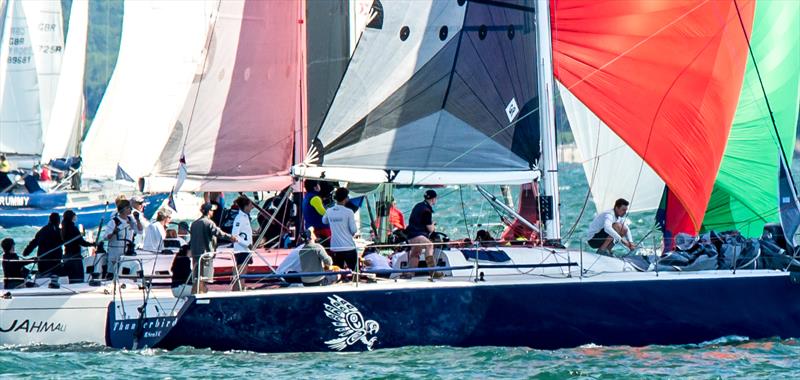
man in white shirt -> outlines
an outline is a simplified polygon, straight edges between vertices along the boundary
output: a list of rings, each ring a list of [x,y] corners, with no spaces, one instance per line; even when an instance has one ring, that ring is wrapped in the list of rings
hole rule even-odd
[[[323,223],[328,224],[331,230],[331,243],[330,250],[332,254],[333,264],[342,268],[346,268],[355,271],[358,267],[358,258],[354,236],[358,231],[353,211],[345,206],[349,199],[349,190],[341,187],[336,190],[334,197],[337,203],[332,207],[327,209],[322,219]]]
[[[157,211],[156,222],[149,225],[145,228],[143,243],[143,250],[149,252],[160,253],[164,248],[164,244],[163,242],[166,237],[166,226],[172,221],[172,212],[168,209],[164,208]]]
[[[250,213],[254,207],[252,202],[248,197],[241,195],[234,201],[238,207],[239,211],[236,215],[231,232],[231,236],[235,236],[239,239],[233,243],[234,254],[238,268],[240,273],[245,273],[247,266],[251,260],[250,256],[253,249],[253,232],[251,222]],[[239,289],[243,288],[243,281],[240,280]]]
[[[616,243],[620,243],[632,251],[635,247],[630,230],[627,225],[628,221],[626,217],[629,204],[627,200],[621,198],[616,201],[613,209],[602,212],[597,215],[590,225],[587,232],[588,245],[593,248],[597,249],[598,253],[610,255],[610,251]]]
[[[141,247],[143,239],[144,232],[150,224],[150,222],[144,214],[144,207],[146,204],[144,197],[137,195],[131,198],[130,202],[132,209],[132,215],[134,220],[136,221],[135,226],[137,230],[137,235],[135,243],[136,243],[136,247]]]

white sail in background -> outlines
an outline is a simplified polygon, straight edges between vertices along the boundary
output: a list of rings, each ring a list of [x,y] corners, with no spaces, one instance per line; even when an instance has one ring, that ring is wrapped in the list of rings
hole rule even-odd
[[[34,1],[25,0],[18,3],[22,5],[26,16],[36,69],[39,92],[39,103],[43,135],[46,139],[48,126],[50,121],[52,109],[54,105],[61,69],[64,45],[63,15],[60,1],[46,1],[42,0]]]
[[[350,6],[349,12],[350,14],[349,20],[350,40],[350,55],[352,55],[359,39],[371,17],[372,13],[371,11],[375,0],[350,0],[349,6]]]
[[[40,155],[42,148],[42,132],[36,69],[32,45],[24,10],[19,1],[12,0],[6,2],[2,8],[4,18],[0,41],[0,152],[27,155]]]
[[[118,165],[133,177],[137,178],[149,173],[170,135],[202,63],[203,51],[210,27],[211,15],[219,1],[149,0],[125,1],[122,35],[118,60],[110,82],[88,134],[82,145],[82,156],[84,160],[84,176],[92,178],[113,178]]]
[[[73,0],[71,7],[67,40],[54,104],[49,125],[46,129],[44,145],[41,160],[44,164],[53,158],[67,157],[76,155],[78,142],[82,131],[84,103],[84,94],[83,90],[85,70],[88,24],[88,0]]]
[[[565,87],[559,83],[558,86],[576,144],[583,160],[582,164],[590,187],[595,205],[598,212],[612,208],[616,199],[624,198],[630,201],[630,211],[644,211],[658,208],[664,187],[664,182],[634,151]]]

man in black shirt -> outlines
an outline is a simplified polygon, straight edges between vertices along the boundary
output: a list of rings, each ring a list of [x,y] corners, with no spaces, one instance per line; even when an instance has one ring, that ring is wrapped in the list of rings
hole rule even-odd
[[[409,264],[409,268],[418,268],[421,252],[425,250],[425,260],[428,267],[435,267],[434,248],[429,236],[435,231],[435,226],[432,219],[433,207],[436,203],[437,199],[437,193],[433,190],[427,190],[424,195],[424,200],[416,205],[414,207],[409,218],[409,222],[406,231],[408,241],[412,247],[408,255]],[[433,277],[441,277],[441,273],[436,272]]]
[[[33,250],[38,248],[37,252],[38,262],[38,277],[48,277],[54,275],[61,275],[62,271],[61,265],[61,261],[63,257],[62,241],[60,222],[60,215],[54,212],[50,214],[48,224],[39,230],[23,251],[23,256],[28,256]]]

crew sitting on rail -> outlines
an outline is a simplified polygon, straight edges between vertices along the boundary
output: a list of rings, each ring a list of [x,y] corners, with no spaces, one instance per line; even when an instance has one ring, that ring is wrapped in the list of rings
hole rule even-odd
[[[406,230],[408,242],[411,246],[408,258],[409,269],[418,268],[419,264],[420,256],[423,250],[425,251],[425,260],[427,267],[431,268],[436,266],[436,261],[434,258],[434,248],[433,244],[429,238],[435,231],[435,225],[432,220],[433,208],[437,201],[437,194],[435,190],[429,189],[424,194],[424,200],[416,205],[412,210]],[[442,277],[442,272],[436,272],[431,275],[436,278]],[[406,274],[404,277],[413,277]]]
[[[497,240],[486,230],[481,229],[477,231],[475,241],[479,246],[484,247],[494,247],[498,246]]]
[[[611,256],[611,250],[616,243],[620,243],[632,251],[635,247],[630,230],[628,227],[629,222],[626,217],[629,204],[627,200],[621,198],[616,200],[613,209],[602,212],[598,214],[589,226],[587,233],[588,245],[597,250],[597,253]]]
[[[338,271],[339,267],[333,266],[333,259],[328,255],[323,246],[313,241],[310,241],[300,249],[298,254],[302,273],[316,273],[326,271]],[[305,286],[314,286],[329,285],[337,280],[324,275],[314,275],[312,276],[302,276],[302,281]]]
[[[29,264],[34,263],[34,259],[24,259],[17,255],[15,249],[15,241],[11,238],[5,238],[0,243],[0,247],[2,247],[2,266],[4,281],[4,289],[12,289],[22,286],[27,278],[29,271],[25,266]]]

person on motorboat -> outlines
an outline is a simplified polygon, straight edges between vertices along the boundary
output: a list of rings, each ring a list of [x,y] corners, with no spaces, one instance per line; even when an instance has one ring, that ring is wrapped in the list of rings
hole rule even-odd
[[[328,208],[322,218],[322,222],[330,226],[331,234],[331,239],[330,250],[334,265],[347,269],[356,270],[358,263],[358,256],[354,236],[358,231],[353,211],[349,208],[345,206],[349,200],[349,189],[341,187],[335,191],[334,197],[336,204],[332,207]]]
[[[23,285],[28,274],[28,270],[24,266],[36,262],[32,259],[24,259],[17,255],[15,249],[15,241],[11,238],[4,238],[0,244],[3,253],[2,258],[2,266],[4,281],[4,289],[11,289],[19,287]]]
[[[321,240],[324,246],[330,244],[331,231],[329,225],[323,222],[322,218],[326,211],[321,194],[321,187],[318,181],[312,180],[305,180],[304,185],[306,193],[303,199],[302,207],[303,217],[305,225],[305,229],[312,232],[311,238]]]
[[[63,215],[62,222],[61,235],[64,242],[63,274],[69,277],[69,283],[82,283],[85,279],[85,273],[83,260],[82,247],[88,247],[95,246],[94,243],[86,241],[76,223],[78,216],[73,210],[66,210]]]
[[[238,238],[222,231],[212,220],[217,209],[217,205],[210,203],[206,203],[201,206],[201,217],[191,223],[190,230],[191,237],[190,242],[190,255],[193,266],[193,273],[197,274],[200,258],[205,253],[212,253],[215,251],[214,240],[224,238],[237,243]]]
[[[333,264],[333,260],[326,252],[323,246],[315,242],[311,241],[300,249],[299,254],[300,264],[302,273],[316,273],[325,271],[338,270]],[[332,283],[329,277],[324,275],[316,275],[314,276],[302,276],[302,281],[304,286],[315,286],[328,285]]]
[[[251,256],[253,248],[253,233],[250,214],[254,206],[252,202],[248,197],[241,195],[235,200],[238,210],[233,225],[231,235],[236,236],[239,240],[233,243],[234,255],[237,267],[240,273],[245,273],[247,266],[252,260]],[[239,289],[243,289],[244,283],[240,279]]]
[[[130,201],[126,199],[120,199],[116,202],[117,208],[117,212],[105,226],[102,235],[108,241],[108,247],[106,255],[103,260],[107,274],[116,272],[119,263],[122,256],[129,252],[133,252],[134,244],[138,229],[137,223],[132,215],[132,209]]]
[[[190,250],[190,245],[182,245],[176,254],[171,265],[171,287],[173,295],[177,298],[186,297],[192,293],[192,282],[191,278],[192,274],[192,261],[189,256]]]
[[[162,208],[157,211],[155,222],[148,225],[145,230],[143,241],[143,250],[148,252],[159,253],[164,249],[164,240],[166,237],[166,226],[172,221],[172,211],[167,208]]]
[[[435,267],[434,248],[433,244],[429,237],[435,232],[435,225],[432,219],[433,207],[437,201],[437,194],[435,190],[429,189],[424,194],[424,200],[416,205],[412,210],[406,230],[408,242],[411,246],[408,258],[408,267],[412,269],[419,267],[420,255],[425,251],[425,260],[427,267]],[[443,275],[439,272],[435,272],[432,276],[439,277]],[[407,275],[404,277],[411,277]]]
[[[600,213],[596,216],[589,226],[587,233],[588,245],[593,248],[600,254],[611,255],[611,250],[615,244],[619,243],[631,250],[635,249],[635,245],[633,242],[631,232],[628,226],[629,222],[626,216],[628,211],[629,202],[621,198],[615,201],[614,208]]]
[[[42,277],[48,277],[54,275],[60,275],[62,271],[61,263],[63,256],[62,246],[63,242],[61,234],[60,221],[59,213],[50,213],[48,224],[41,228],[36,234],[23,251],[23,256],[27,256],[37,248],[37,261],[38,271],[37,276]]]

